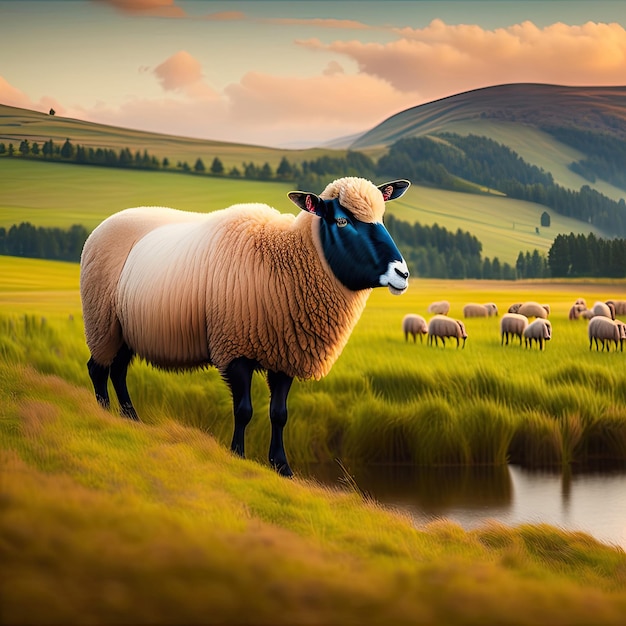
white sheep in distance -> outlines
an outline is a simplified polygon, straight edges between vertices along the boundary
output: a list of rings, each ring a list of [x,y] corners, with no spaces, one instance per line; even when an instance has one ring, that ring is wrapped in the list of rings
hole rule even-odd
[[[552,339],[552,328],[551,323],[549,320],[541,318],[537,318],[527,326],[523,333],[525,347],[530,347],[531,349],[534,341],[536,341],[540,350],[543,350],[546,342]]]
[[[516,312],[528,318],[533,318],[547,319],[550,312],[549,305],[543,305],[533,301],[527,301],[520,306]]]
[[[450,308],[450,304],[446,299],[441,301],[437,301],[430,304],[427,309],[427,313],[433,314],[448,315]]]
[[[443,345],[445,348],[445,338],[455,338],[457,343],[457,348],[459,347],[461,338],[463,341],[463,348],[465,347],[465,343],[468,336],[463,322],[449,317],[445,315],[436,315],[428,321],[428,345],[432,345],[433,339],[436,346],[438,345],[438,339],[441,339]]]
[[[142,207],[124,210],[106,219],[89,236],[82,252],[80,283],[86,339],[91,355],[87,366],[99,404],[109,407],[107,382],[110,377],[124,417],[138,419],[126,386],[127,369],[135,354],[158,368],[175,371],[214,365],[232,391],[235,429],[230,450],[244,457],[245,429],[252,416],[251,384],[254,371],[266,371],[270,395],[271,440],[268,461],[281,475],[292,476],[283,445],[283,432],[287,419],[287,397],[294,378],[318,379],[327,374],[345,346],[373,288],[385,285],[396,296],[407,290],[409,273],[403,258],[382,222],[386,203],[403,195],[411,183],[400,179],[377,187],[363,178],[349,177],[331,182],[319,196],[306,192],[289,192],[289,198],[303,211],[296,216],[282,213],[262,203],[241,204],[206,214],[179,211],[161,207]]]
[[[626,300],[619,300],[614,299],[610,300],[607,300],[606,303],[609,306],[613,305],[615,316],[620,315],[626,315]]]
[[[501,344],[502,346],[505,342],[508,346],[510,338],[512,342],[513,337],[517,336],[519,339],[520,347],[522,345],[523,333],[529,324],[529,320],[523,315],[512,313],[506,313],[501,317],[500,322]]]
[[[588,324],[589,350],[591,350],[594,343],[597,351],[600,343],[602,346],[602,350],[610,351],[610,343],[613,342],[617,352],[618,346],[623,352],[623,344],[626,337],[626,324],[618,320],[614,320],[602,315],[592,317]]]
[[[488,315],[491,316],[498,316],[499,312],[498,313],[498,308],[496,304],[492,302],[489,302],[484,304],[488,311]]]
[[[467,303],[463,308],[463,315],[465,318],[484,317],[489,317],[489,311],[487,307],[483,304],[471,303]]]
[[[615,320],[615,307],[613,303],[607,303],[599,301],[596,301],[593,306],[591,310],[593,317],[597,316],[601,316],[606,317],[610,319]]]
[[[420,342],[423,342],[423,335],[428,334],[428,324],[423,316],[416,314],[408,314],[403,317],[402,326],[403,332],[405,337],[405,341],[408,341],[409,334],[411,335],[415,344],[416,338],[419,334]]]
[[[518,313],[519,309],[523,304],[524,303],[515,303],[509,306],[507,313]]]

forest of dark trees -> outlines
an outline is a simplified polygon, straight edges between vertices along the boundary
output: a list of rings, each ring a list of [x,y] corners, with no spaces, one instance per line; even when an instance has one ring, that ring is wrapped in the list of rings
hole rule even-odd
[[[481,193],[477,185],[500,191],[511,197],[543,204],[558,213],[586,221],[621,237],[626,235],[626,205],[623,200],[616,202],[586,186],[575,192],[556,185],[551,174],[527,163],[507,147],[484,137],[443,133],[434,137],[418,137],[399,140],[377,162],[360,152],[349,151],[342,157],[324,156],[295,165],[283,157],[275,172],[269,164],[243,163],[227,172],[217,155],[208,169],[199,157],[192,168],[185,161],[172,167],[167,157],[160,160],[143,151],[85,148],[67,139],[62,145],[50,140],[41,145],[23,140],[17,150],[0,142],[0,156],[48,160],[113,167],[182,172],[198,175],[228,176],[259,180],[291,180],[297,188],[321,190],[337,176],[358,176],[381,180],[401,176],[415,182],[452,190]],[[426,226],[404,222],[388,215],[385,223],[405,255],[412,273],[421,277],[504,279],[539,278],[553,276],[624,276],[626,272],[625,239],[604,240],[593,236],[558,236],[546,258],[537,251],[519,253],[515,266],[482,256],[482,243],[472,235],[459,229],[453,233],[438,225]],[[56,228],[35,227],[27,222],[8,229],[0,228],[0,254],[72,261],[78,261],[87,230],[76,224],[66,231]],[[617,140],[611,145],[615,152],[597,142],[591,133],[552,128],[553,135],[565,143],[585,150],[591,157],[578,165],[587,168],[587,179],[600,169],[605,180],[614,169],[616,185],[620,175],[615,164],[626,160],[626,144]],[[544,212],[541,219],[549,222],[549,214]],[[610,162],[612,166],[601,169],[604,161]]]
[[[605,133],[600,134],[591,131],[573,128],[555,127],[546,127],[541,129],[550,134],[560,141],[586,154],[587,158],[576,161],[570,164],[569,168],[591,182],[595,182],[598,178],[602,179],[626,191],[626,141]]]

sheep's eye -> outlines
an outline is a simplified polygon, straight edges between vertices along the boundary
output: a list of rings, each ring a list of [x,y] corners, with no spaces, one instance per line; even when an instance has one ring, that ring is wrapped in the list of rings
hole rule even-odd
[[[339,228],[343,228],[344,227],[348,224],[348,220],[344,217],[340,217],[336,219],[336,223]]]

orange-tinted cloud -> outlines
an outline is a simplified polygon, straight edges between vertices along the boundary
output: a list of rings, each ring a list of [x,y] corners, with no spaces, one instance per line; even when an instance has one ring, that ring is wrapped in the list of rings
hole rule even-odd
[[[122,12],[134,15],[179,18],[186,17],[186,13],[181,7],[177,6],[174,0],[96,0],[96,1],[111,5]]]
[[[419,91],[430,100],[485,85],[516,82],[536,82],[575,85],[598,85],[623,84],[626,73],[626,30],[619,24],[602,24],[590,22],[580,26],[571,26],[560,23],[541,28],[529,22],[489,31],[475,25],[448,25],[440,20],[434,20],[430,25],[422,29],[405,28],[396,30],[399,39],[388,43],[364,43],[354,40],[325,44],[316,39],[298,42],[302,47],[334,52],[353,59],[357,64],[360,72],[384,79],[401,91]]]
[[[28,96],[20,90],[8,83],[4,77],[0,75],[0,102],[4,105],[34,110],[44,112],[48,112],[50,108],[54,108],[56,112],[63,115],[65,110],[63,106],[58,101],[53,98],[44,96],[38,101],[34,101]]]

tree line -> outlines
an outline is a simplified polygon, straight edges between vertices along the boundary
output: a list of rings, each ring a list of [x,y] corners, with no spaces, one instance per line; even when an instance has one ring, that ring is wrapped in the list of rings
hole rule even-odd
[[[81,225],[74,225],[66,230],[59,228],[37,227],[28,222],[24,222],[18,225],[13,225],[8,229],[0,227],[0,255],[78,262],[88,233],[85,227]]]
[[[447,133],[443,133],[432,137],[422,137],[402,139],[392,145],[388,153],[378,161],[378,171],[407,171],[406,176],[416,182],[424,182],[450,189],[458,188],[460,178],[501,192],[512,198],[543,204],[560,214],[575,218],[621,236],[626,236],[626,204],[624,200],[615,201],[585,185],[577,192],[555,184],[551,174],[527,163],[509,148],[488,138],[473,135],[463,136]]]

